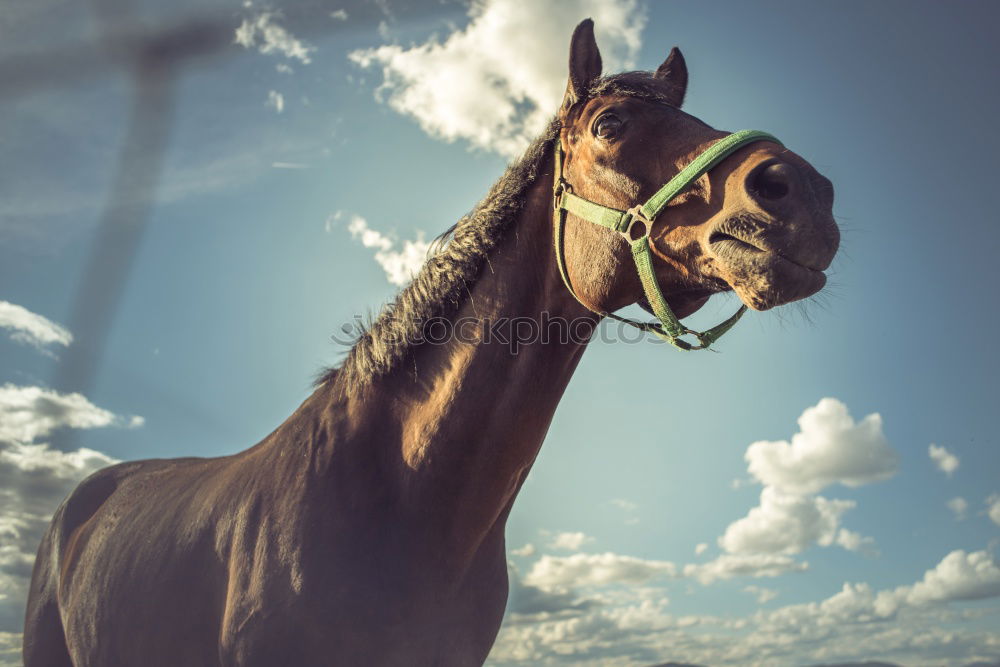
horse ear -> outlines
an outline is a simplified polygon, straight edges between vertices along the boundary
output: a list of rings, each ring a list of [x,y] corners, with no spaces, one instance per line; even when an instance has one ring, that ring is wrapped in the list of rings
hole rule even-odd
[[[602,59],[594,35],[594,25],[592,20],[588,18],[582,21],[576,28],[571,39],[569,63],[569,79],[562,106],[563,113],[567,112],[574,104],[585,98],[593,81],[601,75],[602,69]]]
[[[688,73],[684,57],[677,47],[673,47],[666,59],[655,72],[654,77],[671,84],[670,103],[680,109],[684,99],[688,83]]]

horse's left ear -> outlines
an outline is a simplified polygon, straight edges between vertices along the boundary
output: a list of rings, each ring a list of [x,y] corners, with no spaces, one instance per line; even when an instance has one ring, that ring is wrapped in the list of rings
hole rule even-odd
[[[688,83],[688,74],[685,60],[678,47],[673,47],[666,59],[655,72],[654,77],[670,84],[670,104],[678,108],[682,106]]]
[[[561,110],[564,114],[575,104],[579,101],[586,98],[591,85],[602,73],[602,60],[594,34],[594,22],[588,18],[581,22],[576,28],[571,39],[569,65],[569,79]]]

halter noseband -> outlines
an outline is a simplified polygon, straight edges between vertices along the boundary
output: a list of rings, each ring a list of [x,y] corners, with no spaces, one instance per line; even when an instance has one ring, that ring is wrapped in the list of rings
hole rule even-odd
[[[655,334],[682,350],[707,349],[720,337],[736,324],[747,308],[743,304],[733,316],[716,326],[703,332],[698,332],[685,327],[677,318],[668,305],[655,276],[649,238],[654,220],[672,200],[700,177],[741,147],[757,141],[769,141],[782,145],[778,139],[765,132],[754,130],[741,130],[720,140],[704,151],[643,204],[624,211],[603,206],[573,194],[571,185],[564,180],[562,174],[563,153],[560,139],[556,141],[555,155],[554,206],[554,240],[557,263],[563,281],[570,293],[583,305],[596,314],[613,319]],[[646,299],[659,322],[640,322],[605,312],[595,311],[581,301],[573,289],[566,269],[563,242],[563,233],[567,212],[595,224],[619,232],[629,244]],[[694,335],[698,340],[697,346],[682,339],[683,335]]]

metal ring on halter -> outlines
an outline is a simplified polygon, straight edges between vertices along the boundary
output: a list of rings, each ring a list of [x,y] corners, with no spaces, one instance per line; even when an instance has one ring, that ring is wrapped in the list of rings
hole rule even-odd
[[[628,224],[626,228],[620,232],[630,243],[643,239],[651,234],[653,222],[645,216],[642,210],[642,205],[631,208],[626,212]],[[635,228],[637,224],[641,224],[644,230],[642,234],[634,235]]]

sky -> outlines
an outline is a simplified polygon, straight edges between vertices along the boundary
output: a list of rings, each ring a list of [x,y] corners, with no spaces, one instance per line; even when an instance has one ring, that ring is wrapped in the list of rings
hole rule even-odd
[[[1000,664],[1000,450],[997,446],[996,258],[1000,247],[993,166],[1000,148],[996,4],[987,2],[643,2],[639,0],[294,2],[9,0],[0,11],[0,665],[17,665],[26,582],[40,535],[57,503],[88,473],[118,460],[233,454],[261,440],[308,396],[314,376],[346,354],[344,328],[382,307],[418,267],[431,239],[469,211],[556,109],[565,85],[569,34],[580,19],[593,16],[606,71],[656,68],[675,44],[686,56],[691,79],[685,110],[717,128],[771,131],[833,181],[843,241],[826,289],[807,303],[749,315],[708,354],[685,354],[663,345],[624,341],[610,325],[586,351],[507,524],[511,597],[490,665],[649,665],[670,661],[712,665],[799,665],[874,660],[910,665]],[[137,86],[135,63],[101,47],[115,31],[166,30],[197,20],[208,26],[204,40],[180,39],[164,88]],[[705,327],[729,315],[736,298],[717,295],[691,322]],[[128,218],[127,234],[107,229]]]

